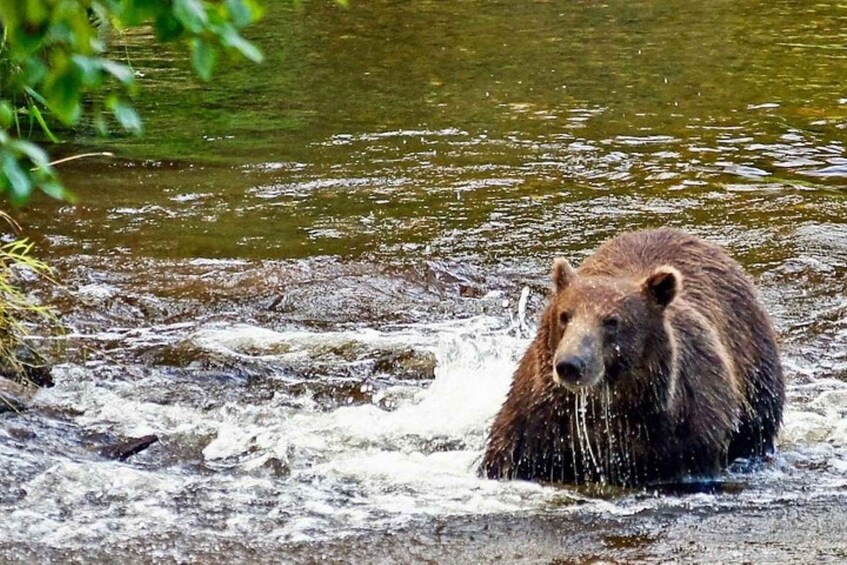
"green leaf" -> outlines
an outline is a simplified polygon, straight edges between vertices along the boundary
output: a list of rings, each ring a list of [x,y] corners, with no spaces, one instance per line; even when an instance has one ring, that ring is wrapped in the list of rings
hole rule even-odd
[[[251,23],[257,19],[258,14],[254,4],[247,2],[244,0],[226,0],[227,9],[231,17],[233,23],[237,28],[241,28]]]
[[[24,2],[25,8],[25,16],[24,17],[26,21],[35,23],[35,21],[39,23],[48,18],[49,14],[49,7],[43,2]]]
[[[26,155],[35,166],[39,168],[46,169],[49,165],[49,158],[46,152],[42,148],[35,144],[27,141],[17,140],[10,146],[15,150]]]
[[[210,43],[199,38],[195,38],[191,43],[192,51],[192,64],[198,76],[204,81],[210,80],[217,58],[217,52],[214,46]]]
[[[38,102],[47,107],[47,102],[44,97],[40,95],[37,91],[27,86],[24,89],[26,93]]]
[[[66,125],[76,124],[82,113],[82,77],[69,67],[62,70],[53,83],[45,87],[45,94],[47,98],[46,106],[51,112],[55,116]]]
[[[110,96],[106,103],[107,106],[124,129],[133,133],[140,134],[142,130],[142,123],[140,117],[134,108],[128,104],[113,96]]]
[[[257,21],[263,17],[265,12],[265,7],[263,3],[258,0],[242,0],[247,5],[251,12],[253,19],[251,23]]]
[[[3,99],[0,103],[0,128],[4,129],[8,129],[12,125],[14,120],[13,109],[10,103]]]
[[[99,30],[108,29],[111,22],[111,15],[116,7],[111,8],[97,1],[92,1],[90,8],[90,20],[95,27]]]
[[[134,74],[131,68],[126,65],[106,59],[100,59],[100,67],[111,75],[124,85],[131,85],[134,81]]]
[[[0,167],[0,171],[8,180],[11,193],[11,198],[15,203],[20,204],[28,198],[32,190],[32,184],[29,176],[20,166],[14,155],[10,152],[4,151],[2,157],[2,167]]]
[[[52,143],[60,143],[60,140],[56,137],[48,126],[36,104],[30,103],[28,108],[31,116],[35,118],[41,128],[43,132]]]
[[[142,123],[139,115],[134,108],[120,101],[113,109],[113,113],[123,127],[127,130],[131,132],[140,134],[142,130]]]
[[[244,38],[232,27],[228,26],[223,32],[222,41],[225,46],[235,49],[248,59],[254,62],[259,63],[263,61],[264,57],[261,51],[254,45]]]
[[[21,78],[23,83],[32,85],[39,84],[47,74],[49,68],[42,61],[35,57],[28,57],[20,64],[23,72]]]
[[[82,80],[83,84],[89,87],[97,85],[101,79],[101,67],[97,58],[89,57],[81,55],[73,55],[72,60],[73,62],[81,72]]]
[[[58,181],[51,179],[39,183],[39,189],[43,192],[55,199],[67,201],[72,203],[76,201],[76,197],[70,192],[65,189]]]
[[[171,41],[180,37],[183,33],[185,29],[181,22],[168,13],[161,13],[155,20],[155,27],[157,38],[163,42]]]
[[[201,0],[174,0],[173,9],[174,16],[189,30],[194,33],[199,33],[203,31],[208,22],[208,18],[205,9]]]

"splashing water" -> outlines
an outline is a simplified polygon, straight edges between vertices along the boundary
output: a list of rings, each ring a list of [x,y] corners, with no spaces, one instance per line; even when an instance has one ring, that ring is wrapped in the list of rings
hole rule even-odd
[[[527,323],[526,316],[527,304],[530,292],[529,287],[524,286],[521,291],[517,308],[517,317],[514,323],[516,335],[519,337],[529,336],[531,332]]]

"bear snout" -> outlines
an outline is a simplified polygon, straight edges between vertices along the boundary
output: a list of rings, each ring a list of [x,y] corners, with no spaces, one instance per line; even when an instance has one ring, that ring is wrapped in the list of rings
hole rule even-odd
[[[604,365],[600,350],[601,338],[594,327],[582,325],[577,321],[561,341],[554,355],[552,377],[554,383],[574,391],[591,387],[599,383],[604,378]]]
[[[581,384],[580,381],[584,379],[587,368],[587,364],[586,360],[578,356],[569,356],[556,361],[555,371],[560,383],[574,385]]]

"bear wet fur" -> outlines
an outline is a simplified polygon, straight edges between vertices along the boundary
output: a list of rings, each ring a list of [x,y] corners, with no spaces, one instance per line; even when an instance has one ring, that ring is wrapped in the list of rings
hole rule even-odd
[[[519,364],[506,400],[492,425],[480,471],[489,478],[534,480],[576,484],[594,482],[633,486],[715,474],[735,458],[760,456],[772,451],[782,417],[784,382],[773,326],[742,268],[720,248],[676,229],[626,233],[604,244],[575,270],[563,259],[556,259],[553,270],[554,290],[543,313],[537,335]]]

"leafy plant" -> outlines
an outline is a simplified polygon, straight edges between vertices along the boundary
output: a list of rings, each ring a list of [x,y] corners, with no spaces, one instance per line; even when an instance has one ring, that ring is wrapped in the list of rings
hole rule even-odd
[[[131,101],[138,91],[134,69],[109,54],[109,38],[135,27],[151,29],[159,42],[178,42],[189,51],[195,73],[201,80],[209,80],[221,52],[231,52],[259,63],[263,54],[240,34],[242,29],[258,19],[262,11],[256,0],[0,0],[0,196],[15,205],[25,204],[36,190],[58,199],[72,200],[72,195],[63,187],[53,165],[85,155],[74,156],[52,162],[44,149],[29,139],[38,134],[44,142],[59,143],[55,127],[71,128],[88,116],[98,131],[105,134],[113,121],[124,130],[139,134],[143,124]],[[0,375],[37,382],[50,379],[39,354],[27,344],[30,328],[47,325],[50,331],[60,327],[51,309],[33,302],[20,288],[27,273],[52,280],[51,267],[31,255],[32,243],[22,238],[0,245]],[[1,210],[0,216],[19,232],[19,227]]]
[[[134,27],[148,26],[161,42],[181,43],[190,54],[195,73],[203,80],[209,80],[221,52],[231,52],[256,62],[263,60],[261,51],[241,35],[242,29],[258,19],[263,11],[255,0],[1,0],[0,5],[0,150],[0,192],[16,206],[25,203],[36,189],[61,200],[71,198],[59,180],[46,152],[27,138],[35,131],[41,133],[48,142],[59,141],[49,124],[56,122],[67,128],[77,124],[88,113],[96,128],[105,134],[112,119],[127,131],[140,134],[143,122],[130,101],[137,92],[136,74],[129,66],[110,57],[108,37]]]
[[[45,263],[31,256],[33,244],[25,239],[17,239],[0,246],[0,375],[12,377],[17,380],[31,380],[38,384],[45,384],[42,377],[35,377],[44,364],[39,354],[26,343],[31,327],[46,326],[52,330],[58,327],[56,316],[49,307],[37,304],[20,289],[21,279],[27,276],[37,276],[46,278],[52,281],[53,270]],[[0,211],[0,218],[10,223],[14,228],[19,229],[12,219]]]

